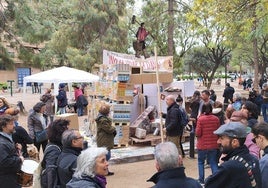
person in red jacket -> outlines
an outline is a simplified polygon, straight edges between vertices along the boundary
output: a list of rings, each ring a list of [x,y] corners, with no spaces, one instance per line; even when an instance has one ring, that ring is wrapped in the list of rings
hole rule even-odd
[[[198,165],[199,177],[198,179],[201,184],[204,184],[204,176],[205,178],[204,169],[204,165],[206,157],[210,165],[212,172],[212,174],[216,172],[218,169],[218,148],[217,139],[218,139],[217,135],[216,135],[212,133],[220,127],[220,122],[219,118],[212,114],[212,105],[209,103],[204,103],[201,112],[201,114],[197,121],[196,133],[197,141],[198,161]]]
[[[145,23],[143,23],[145,22],[141,23],[136,34],[138,46],[139,46],[136,52],[136,57],[140,58],[140,51],[142,51],[144,55],[145,58],[148,58],[147,54],[145,52],[145,48],[146,48],[145,44],[145,40],[146,38],[149,34],[149,33],[145,28]]]

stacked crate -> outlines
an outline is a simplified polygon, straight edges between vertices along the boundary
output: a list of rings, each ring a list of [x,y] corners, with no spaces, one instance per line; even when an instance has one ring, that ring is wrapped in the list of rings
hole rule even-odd
[[[128,83],[128,81],[130,77],[130,67],[129,65],[121,64],[117,64],[119,65],[115,65],[116,75],[117,88],[115,97],[114,98],[117,104],[113,104],[112,110],[112,114],[113,124],[116,128],[117,134],[114,139],[114,143],[119,147],[123,146],[128,146],[129,140],[129,127],[130,117],[131,105],[127,103],[132,102],[133,98],[133,85]]]
[[[112,109],[112,114],[113,124],[116,128],[116,131],[117,133],[114,139],[115,146],[116,145],[120,147],[121,145],[128,146],[129,140],[129,131],[130,113],[131,108],[130,104],[113,104]]]

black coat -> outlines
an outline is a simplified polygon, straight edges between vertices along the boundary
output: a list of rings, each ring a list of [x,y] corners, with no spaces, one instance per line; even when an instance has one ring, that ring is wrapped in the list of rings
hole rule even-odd
[[[58,107],[62,107],[60,108],[67,106],[68,102],[66,92],[64,89],[60,89],[58,95],[56,97],[58,101]]]
[[[253,166],[252,171],[256,181],[257,185],[257,187],[261,188],[261,176],[258,159],[257,159],[249,153],[249,152],[248,148],[244,145],[240,147],[235,149],[222,159],[222,160],[226,161],[220,165],[218,171],[214,174],[208,177],[205,183],[205,187],[208,188],[242,188],[251,188],[251,182],[248,173],[248,171],[243,163],[236,160],[232,160],[230,159],[234,156],[239,156],[243,158],[246,162],[252,166]]]
[[[190,118],[195,118],[196,119],[198,115],[200,103],[200,99],[196,99],[196,100],[191,101],[190,107],[191,111]]]
[[[29,157],[27,150],[27,144],[33,144],[33,139],[32,139],[24,128],[20,126],[16,126],[15,129],[16,132],[12,135],[12,136],[14,143],[20,143],[22,146],[22,153],[23,157],[27,158],[28,157]]]
[[[186,176],[184,171],[184,167],[180,167],[172,169],[166,170],[165,170],[158,172],[155,174],[148,180],[146,181],[155,183],[155,187],[154,185],[153,188],[202,188],[202,186],[195,180]]]
[[[229,86],[230,87],[226,87],[224,90],[223,96],[224,98],[224,103],[229,103],[229,99],[231,101],[233,101],[233,95],[235,91],[233,87]]]
[[[60,156],[61,150],[60,145],[56,145],[56,144],[49,143],[46,147],[44,154],[43,160],[42,160],[41,164],[43,169],[51,168],[50,169],[46,174],[44,178],[45,179],[46,179],[48,185],[47,186],[47,187],[42,185],[42,181],[41,183],[42,187],[45,188],[54,188],[58,183],[58,177],[55,177],[55,174],[57,174],[57,170],[52,167],[57,165],[57,161],[59,154]]]
[[[0,187],[11,188],[18,188],[22,187],[17,183],[18,176],[17,175],[21,168],[22,162],[20,158],[17,153],[14,143],[11,140],[4,136],[0,134],[0,152],[1,150],[0,159]]]
[[[74,172],[77,165],[77,158],[79,154],[80,154],[82,149],[80,148],[64,148],[62,152],[59,156],[57,162],[57,169],[59,181],[60,187],[65,188],[67,183],[72,179],[72,176]]]
[[[164,113],[163,118],[165,118],[166,135],[169,136],[179,136],[181,135],[183,130],[182,119],[182,113],[178,104],[174,102],[172,105],[167,108],[167,114],[165,114]]]

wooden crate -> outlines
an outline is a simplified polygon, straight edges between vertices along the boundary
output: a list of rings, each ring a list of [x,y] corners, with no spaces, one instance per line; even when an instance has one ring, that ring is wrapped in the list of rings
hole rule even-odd
[[[130,136],[133,137],[135,136],[136,127],[137,129],[140,125],[141,127],[141,125],[144,120],[145,119],[146,119],[150,112],[151,113],[155,108],[155,107],[151,105],[152,106],[147,107],[143,113],[142,111],[142,115],[141,113],[138,118],[133,122],[132,123],[130,126]]]
[[[129,123],[121,122],[113,122],[113,126],[117,127],[116,128],[116,131],[117,133],[114,139],[114,145],[118,147],[122,147],[123,146],[128,147],[130,139],[129,138]]]

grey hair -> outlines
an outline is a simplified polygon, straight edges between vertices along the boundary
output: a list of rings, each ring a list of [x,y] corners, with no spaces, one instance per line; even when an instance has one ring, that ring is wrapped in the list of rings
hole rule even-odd
[[[179,155],[178,150],[175,144],[171,142],[165,142],[157,145],[155,149],[155,155],[154,153],[155,158],[161,170],[163,170],[175,168],[179,166]]]
[[[171,99],[175,102],[176,101],[176,97],[173,95],[168,95],[167,98],[170,99]]]
[[[240,100],[242,97],[241,93],[240,92],[236,92],[233,94],[233,98]]]
[[[65,130],[62,135],[62,139],[61,141],[64,148],[69,147],[73,146],[72,145],[72,139],[73,141],[76,137],[76,136],[75,132],[78,130],[72,129],[68,130]]]
[[[108,150],[104,147],[91,147],[81,152],[77,159],[77,167],[73,176],[80,179],[81,177],[82,179],[82,175],[86,175],[90,177],[94,177],[97,175],[95,174],[96,160],[97,158],[108,153]]]

